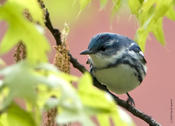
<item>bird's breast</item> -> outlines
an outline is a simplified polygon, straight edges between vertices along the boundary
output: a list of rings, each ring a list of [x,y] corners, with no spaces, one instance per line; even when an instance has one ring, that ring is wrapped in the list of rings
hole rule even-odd
[[[121,64],[114,67],[102,69],[98,69],[93,72],[94,76],[96,77],[98,81],[107,86],[108,89],[118,94],[119,94],[125,93],[132,90],[137,87],[140,83],[138,80],[137,75],[136,77],[136,72],[133,68],[126,64]]]

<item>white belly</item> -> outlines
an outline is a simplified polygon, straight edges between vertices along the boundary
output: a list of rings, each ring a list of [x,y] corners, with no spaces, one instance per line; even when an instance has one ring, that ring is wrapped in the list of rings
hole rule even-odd
[[[132,68],[127,65],[122,64],[112,68],[107,69],[97,70],[94,72],[94,74],[98,81],[107,86],[108,89],[115,93],[120,94],[125,93],[132,90],[133,89],[139,85],[140,83],[134,73],[135,72],[133,68]]]

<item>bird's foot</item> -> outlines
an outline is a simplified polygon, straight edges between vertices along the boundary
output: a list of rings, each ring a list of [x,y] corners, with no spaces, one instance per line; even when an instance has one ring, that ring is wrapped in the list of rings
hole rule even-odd
[[[135,104],[134,99],[128,94],[130,93],[126,93],[128,97],[127,101],[126,102],[131,105],[134,106],[135,106]]]

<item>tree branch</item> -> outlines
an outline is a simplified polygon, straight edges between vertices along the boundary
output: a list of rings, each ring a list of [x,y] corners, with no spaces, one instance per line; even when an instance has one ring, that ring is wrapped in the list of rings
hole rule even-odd
[[[69,52],[70,61],[74,67],[75,68],[77,69],[82,73],[89,71],[87,70],[86,69],[83,65],[78,62],[76,58],[74,58]]]
[[[46,11],[45,17],[45,21],[46,19],[45,24],[54,37],[56,41],[56,44],[59,45],[61,44],[61,34],[59,30],[54,28],[52,25],[51,21],[50,20],[49,14],[47,8],[46,10],[45,13]]]
[[[113,98],[118,105],[124,108],[130,112],[137,117],[143,120],[149,124],[151,126],[162,126],[157,122],[150,116],[142,112],[133,106],[129,104],[125,101],[116,96],[109,91],[106,87],[107,86],[105,86],[100,83],[94,78],[93,79],[94,85],[99,88],[103,90],[108,92]],[[46,8],[45,23],[46,27],[47,27],[54,37],[56,41],[56,44],[59,45],[61,44],[61,34],[59,30],[54,28],[50,20],[49,13],[47,9]],[[78,62],[76,58],[75,58],[69,53],[70,58],[70,62],[71,62],[73,66],[81,72],[83,73],[88,71],[83,65]],[[44,7],[44,4],[41,6]]]

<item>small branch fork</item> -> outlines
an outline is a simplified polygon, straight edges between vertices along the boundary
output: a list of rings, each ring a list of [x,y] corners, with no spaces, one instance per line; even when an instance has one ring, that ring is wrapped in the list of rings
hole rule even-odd
[[[118,105],[124,108],[130,112],[137,117],[143,120],[149,124],[149,126],[162,126],[157,122],[150,116],[142,112],[133,106],[129,104],[125,101],[116,96],[109,91],[106,87],[107,86],[105,86],[100,83],[94,78],[93,79],[94,85],[99,88],[109,93],[113,98]],[[59,45],[61,44],[61,31],[60,33],[59,29],[54,28],[52,24],[50,19],[48,10],[46,8],[45,19],[45,23],[46,27],[47,27],[54,37],[56,41],[56,44]],[[88,72],[88,71],[83,65],[78,62],[76,58],[74,58],[69,52],[70,60],[70,61],[74,67],[74,68],[78,69],[81,73]],[[41,7],[45,8],[44,4],[42,3]]]

